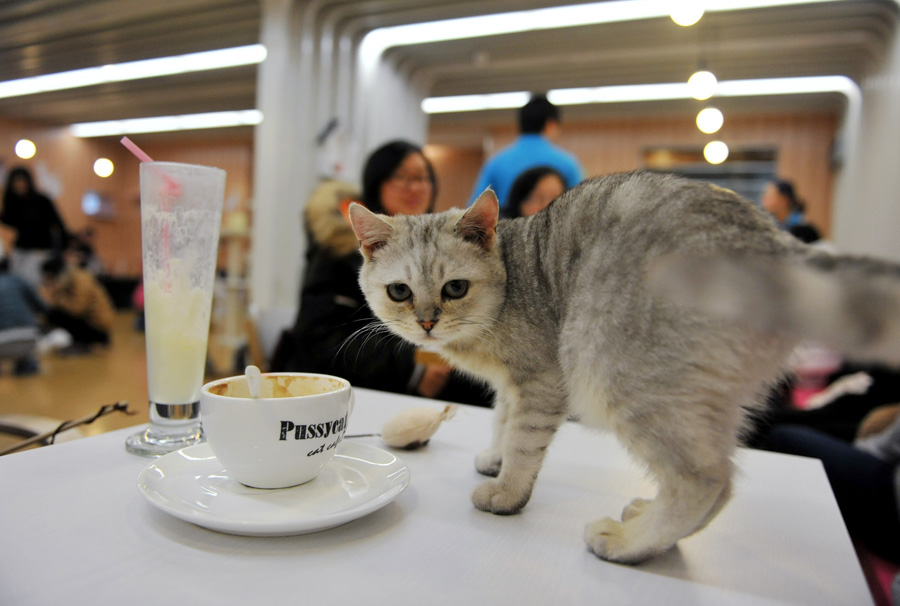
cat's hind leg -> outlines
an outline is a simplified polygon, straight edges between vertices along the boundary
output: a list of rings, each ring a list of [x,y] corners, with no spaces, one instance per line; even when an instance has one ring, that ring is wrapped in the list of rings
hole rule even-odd
[[[730,495],[730,479],[722,481],[710,478],[681,478],[670,484],[662,486],[656,498],[651,501],[637,500],[624,509],[622,522],[609,518],[589,523],[585,529],[585,540],[591,550],[602,559],[630,564],[638,563],[672,548],[678,540],[692,534],[707,524],[724,505]]]
[[[679,540],[705,527],[719,512],[730,498],[733,467],[730,457],[733,451],[734,438],[725,437],[734,434],[733,423],[725,422],[717,428],[709,427],[702,429],[703,419],[697,417],[690,419],[659,418],[654,421],[616,423],[616,432],[631,453],[644,462],[659,484],[659,492],[654,500],[635,499],[622,511],[622,522],[608,518],[590,523],[585,527],[585,540],[592,551],[603,559],[625,563],[636,563],[668,550]],[[721,417],[714,423],[719,426]],[[710,423],[711,416],[704,419]]]
[[[484,482],[475,489],[472,496],[473,503],[478,509],[501,515],[514,514],[521,510],[529,500],[548,447],[556,431],[565,418],[566,406],[564,393],[555,382],[533,380],[506,394],[506,414],[501,445],[502,464],[496,478]]]

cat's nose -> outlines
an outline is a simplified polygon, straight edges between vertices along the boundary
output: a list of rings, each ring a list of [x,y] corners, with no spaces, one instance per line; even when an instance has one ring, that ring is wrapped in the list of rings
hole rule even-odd
[[[436,324],[438,320],[430,320],[426,321],[421,319],[418,323],[421,325],[426,332],[430,333],[433,328]]]

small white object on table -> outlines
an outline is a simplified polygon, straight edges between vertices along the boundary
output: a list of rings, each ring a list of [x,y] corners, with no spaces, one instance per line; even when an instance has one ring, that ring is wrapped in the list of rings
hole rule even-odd
[[[497,516],[474,509],[469,494],[483,478],[474,469],[473,458],[490,440],[491,411],[461,405],[455,417],[442,425],[427,447],[414,451],[394,451],[411,469],[411,483],[393,502],[367,516],[319,533],[282,537],[246,537],[215,532],[177,519],[152,506],[137,489],[137,476],[150,461],[125,452],[124,441],[130,429],[0,457],[0,605],[83,602],[94,604],[212,603],[227,604],[589,604],[872,604],[872,599],[820,461],[745,449],[738,455],[739,472],[732,501],[705,531],[681,541],[676,549],[637,567],[606,563],[589,552],[581,537],[586,522],[615,515],[635,496],[653,497],[653,488],[611,435],[596,434],[570,422],[561,428],[550,449],[530,502],[519,515]],[[443,407],[441,402],[360,389],[347,434],[377,433],[390,416],[415,406]],[[376,436],[353,440],[384,448]]]

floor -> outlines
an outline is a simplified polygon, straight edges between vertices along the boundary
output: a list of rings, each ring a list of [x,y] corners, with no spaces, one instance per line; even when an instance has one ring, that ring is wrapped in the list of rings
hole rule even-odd
[[[105,405],[125,401],[133,415],[115,412],[102,416],[89,425],[83,425],[77,430],[70,430],[73,439],[78,434],[88,436],[148,422],[147,383],[145,341],[143,333],[134,329],[134,311],[118,311],[110,346],[87,355],[66,358],[49,352],[41,358],[41,373],[28,377],[14,377],[5,365],[0,376],[0,419],[9,415],[26,415],[40,426],[42,421],[59,423],[92,415]],[[0,433],[0,451],[21,442],[23,438]],[[228,373],[208,373],[207,380]]]

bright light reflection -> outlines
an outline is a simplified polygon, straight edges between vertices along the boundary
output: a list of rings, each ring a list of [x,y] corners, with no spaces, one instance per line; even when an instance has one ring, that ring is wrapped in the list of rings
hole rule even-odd
[[[75,124],[70,126],[70,130],[73,135],[82,138],[156,132],[163,132],[254,125],[260,124],[264,118],[260,110],[243,110],[198,114],[144,118]]]
[[[504,93],[477,95],[466,95],[447,97],[426,98],[422,101],[421,108],[426,114],[472,111],[520,107],[529,101],[530,94],[526,92],[516,92],[512,93]]]
[[[114,171],[114,166],[111,160],[104,158],[99,158],[94,162],[93,169],[96,175],[102,178],[108,178]]]
[[[712,141],[707,143],[703,151],[704,158],[711,164],[720,164],[726,160],[729,154],[729,148],[723,141]]]
[[[5,98],[96,85],[109,82],[124,81],[203,71],[261,63],[266,58],[267,52],[263,45],[255,44],[245,46],[166,57],[93,67],[2,82],[0,82],[0,98]]]
[[[695,24],[701,19],[704,13],[703,5],[699,2],[684,1],[674,3],[670,13],[670,18],[678,25],[687,27]]]
[[[26,159],[32,158],[36,152],[36,145],[31,140],[25,139],[20,139],[15,145],[14,149],[15,153],[19,158]]]
[[[693,73],[688,80],[688,86],[692,97],[698,100],[704,100],[709,98],[715,94],[718,83],[714,73],[704,70]]]
[[[724,117],[722,113],[718,108],[712,107],[707,107],[700,111],[696,118],[696,123],[699,130],[706,134],[711,134],[720,130],[724,122]]]
[[[371,60],[373,55],[378,55],[388,48],[399,46],[531,31],[658,18],[671,17],[673,4],[681,4],[680,0],[611,0],[602,2],[544,8],[387,27],[374,30],[363,39],[361,54]],[[812,3],[820,0],[706,0],[700,11],[721,12]],[[838,0],[821,0],[827,2]]]
[[[723,81],[718,84],[717,97],[756,96],[791,94],[841,93],[849,98],[857,98],[860,93],[858,85],[846,76],[818,76],[812,77]],[[687,83],[649,84],[584,88],[556,89],[548,92],[548,100],[557,105],[571,105],[578,104],[632,102],[692,99]],[[460,111],[475,111],[489,109],[505,109],[521,107],[531,95],[527,91],[494,95],[469,95],[426,98],[422,103],[422,110],[427,114]]]

